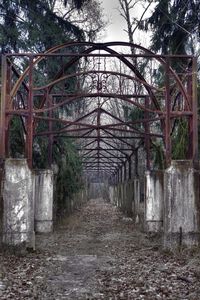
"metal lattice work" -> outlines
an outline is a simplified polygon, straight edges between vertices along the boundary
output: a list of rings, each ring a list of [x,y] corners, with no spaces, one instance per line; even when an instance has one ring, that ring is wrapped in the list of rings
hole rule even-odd
[[[1,137],[0,154],[1,162],[9,155],[9,125],[14,115],[20,118],[23,126],[25,139],[25,154],[31,168],[34,141],[39,137],[45,137],[48,141],[48,156],[49,166],[52,162],[52,149],[58,138],[73,138],[83,158],[84,170],[89,171],[115,174],[128,162],[131,170],[131,156],[136,154],[139,148],[143,147],[146,152],[146,163],[147,169],[151,169],[151,145],[158,139],[163,146],[165,154],[166,165],[170,164],[172,149],[171,142],[174,134],[177,134],[177,121],[182,120],[187,123],[188,150],[186,159],[192,159],[195,164],[198,159],[197,104],[196,85],[196,58],[192,56],[181,55],[171,56],[157,55],[140,46],[123,42],[114,42],[101,44],[89,43],[78,43],[72,42],[55,47],[44,53],[39,54],[25,53],[13,53],[2,56],[2,82],[0,131]],[[45,124],[41,130],[40,123]],[[129,118],[132,113],[135,117]]]

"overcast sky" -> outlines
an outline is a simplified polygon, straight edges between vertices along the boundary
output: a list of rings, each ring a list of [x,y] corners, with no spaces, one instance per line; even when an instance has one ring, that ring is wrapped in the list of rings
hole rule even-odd
[[[126,29],[126,24],[122,17],[121,18],[120,14],[118,10],[119,8],[119,4],[118,0],[102,0],[102,6],[103,8],[109,23],[107,27],[106,32],[103,39],[104,42],[109,41],[127,41],[127,34],[122,30],[125,29]]]
[[[119,1],[117,0],[101,0],[103,9],[106,16],[109,21],[106,31],[102,39],[102,42],[113,41],[128,41],[128,37],[126,32],[123,30],[126,29],[126,23],[122,16],[120,16],[119,9]],[[147,41],[149,41],[149,36],[147,36],[138,32],[136,36],[135,37],[135,42],[136,44],[140,44],[144,46],[147,46]],[[137,6],[136,10],[131,13],[136,14],[133,16],[139,19],[142,14],[143,10],[142,6]],[[149,14],[148,11],[145,15],[146,18]]]

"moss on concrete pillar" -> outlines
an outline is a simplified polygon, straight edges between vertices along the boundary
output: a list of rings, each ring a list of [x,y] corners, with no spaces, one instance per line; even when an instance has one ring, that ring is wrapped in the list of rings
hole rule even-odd
[[[200,226],[199,201],[200,201],[199,194],[199,171],[193,168],[192,161],[186,160],[181,160],[179,161],[172,161],[171,166],[165,171],[164,178],[164,248],[173,248],[183,246],[187,246],[191,247],[194,246],[199,245],[199,230]]]
[[[47,233],[52,231],[53,229],[53,182],[54,184],[53,175],[53,171],[51,170],[37,170],[36,172],[35,187],[35,228],[36,232],[41,233]]]
[[[2,190],[4,208],[3,211],[3,244],[8,246],[28,248],[35,248],[34,220],[34,176],[29,168],[26,159],[8,159],[5,161],[5,165],[3,181],[3,192]]]
[[[146,231],[151,232],[159,232],[162,230],[163,218],[163,197],[164,199],[163,183],[164,175],[162,171],[147,171],[146,174],[145,195],[145,225]]]

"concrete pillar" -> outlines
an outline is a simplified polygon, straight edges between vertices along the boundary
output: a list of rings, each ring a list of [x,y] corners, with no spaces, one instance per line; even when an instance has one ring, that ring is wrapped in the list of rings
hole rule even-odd
[[[124,183],[123,181],[120,185],[120,208],[123,212],[124,206]]]
[[[6,246],[19,246],[24,249],[29,248],[35,248],[34,220],[34,176],[29,168],[26,159],[7,159],[5,162],[5,167],[3,181],[3,192],[2,190],[4,208],[3,211],[3,244]]]
[[[163,220],[163,202],[164,194],[163,187],[164,173],[161,171],[147,171],[146,174],[145,195],[145,226],[147,231],[150,232],[159,232],[162,230]]]
[[[3,203],[2,190],[3,174],[3,169],[0,168],[0,236],[2,236],[2,232],[3,220]]]
[[[117,207],[120,207],[120,183],[118,183],[116,187],[116,193]]]
[[[112,203],[110,204],[114,204],[114,186],[109,186],[109,201]]]
[[[53,179],[53,222],[56,222],[57,214],[57,206],[58,200],[57,185],[57,181],[59,170],[59,168],[57,164],[56,163],[52,163],[51,168],[52,172],[53,170],[53,176],[54,174]]]
[[[120,209],[121,205],[121,183],[118,183],[117,188],[117,207],[119,207]]]
[[[36,172],[35,185],[35,228],[36,232],[41,233],[47,233],[52,231],[53,229],[53,171],[51,170],[38,170],[34,172]]]
[[[124,181],[121,185],[121,209],[125,214],[126,212],[126,182]]]
[[[133,215],[133,211],[132,207],[133,199],[134,195],[132,194],[134,193],[133,190],[133,182],[134,181],[130,180],[128,181],[127,181],[125,186],[126,192],[126,213],[128,217],[132,217]]]
[[[139,223],[140,219],[140,182],[138,178],[134,178],[133,183],[133,197],[132,208],[134,220],[137,223]]]
[[[191,246],[199,245],[199,230],[200,226],[199,203],[199,171],[193,169],[192,165],[192,161],[185,160],[176,161],[172,161],[171,166],[165,171],[164,178],[164,248],[174,248],[182,246],[182,245]]]
[[[114,186],[114,203],[118,208],[118,184],[117,184],[115,185]]]

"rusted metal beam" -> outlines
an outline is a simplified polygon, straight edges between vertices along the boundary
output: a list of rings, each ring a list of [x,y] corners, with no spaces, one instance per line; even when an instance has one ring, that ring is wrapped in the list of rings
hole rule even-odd
[[[82,52],[80,53],[72,52],[68,52],[60,53],[62,52],[56,53],[30,53],[24,52],[16,53],[18,52],[14,52],[10,54],[9,53],[5,55],[8,57],[16,56],[17,57],[31,57],[35,58],[42,57],[55,57],[59,56],[60,57],[64,56],[72,57],[76,57],[80,58],[80,56],[83,57],[115,57],[140,58],[144,57],[147,58],[158,58],[165,59],[170,57],[171,58],[184,58],[188,59],[189,58],[193,58],[193,56],[191,55],[182,55],[176,54],[178,55],[172,54],[168,55],[160,54],[153,54],[155,53],[149,54],[144,53],[140,54],[123,54],[115,53],[117,54],[103,53],[86,53]]]
[[[126,161],[125,161],[123,166],[124,170],[124,180],[125,182],[127,178],[126,165]]]
[[[52,98],[55,98],[60,97],[62,98],[69,97],[67,98],[74,97],[72,98],[76,97],[80,97],[80,92],[79,94],[77,93],[51,93]],[[123,96],[127,98],[136,98],[136,99],[140,98],[144,98],[147,96],[144,94],[137,94],[133,93],[131,94],[127,94],[123,93],[123,94],[118,93],[114,94],[119,97]],[[39,93],[41,94],[34,93],[34,97],[43,97],[46,95],[43,93]]]
[[[170,62],[168,57],[166,61],[165,76],[165,87],[166,91],[165,104],[165,110],[166,114],[165,123],[165,150],[166,162],[166,166],[169,166],[171,162],[171,121],[170,117],[171,115],[171,104],[170,85],[170,71],[169,73],[170,66]]]
[[[5,107],[6,109],[10,107],[12,104],[10,97],[10,95],[12,84],[12,66],[8,60],[7,62],[7,66],[6,71],[7,69],[6,79],[7,77],[6,84],[6,90]],[[12,116],[5,115],[5,125],[4,123],[5,130],[5,156],[8,157],[9,157],[10,141],[10,136],[9,132],[10,128],[10,123]]]
[[[195,57],[193,57],[192,66],[192,114],[193,112],[192,121],[193,132],[192,137],[192,158],[194,166],[194,167],[199,169],[198,156],[198,108],[197,89],[197,58]]]
[[[150,138],[149,133],[150,131],[149,124],[147,121],[145,124],[144,122],[145,130],[145,134],[146,132],[145,139],[146,156],[146,166],[147,170],[150,170],[151,169],[150,160]],[[147,108],[149,107],[150,101],[149,102],[149,97],[146,97],[145,102]],[[145,119],[148,119],[148,115],[149,115],[148,111],[146,111],[144,113],[145,115]]]
[[[0,157],[0,161],[1,165],[2,165],[5,158],[5,118],[6,100],[7,82],[7,65],[6,56],[2,55],[1,58],[1,97],[0,116]]]
[[[101,152],[98,157],[98,152],[96,156],[90,156],[86,158],[83,160],[82,161],[83,163],[88,162],[92,162],[96,160],[97,160],[101,161],[99,160],[105,161],[105,159],[114,163],[117,163],[118,165],[118,161],[115,160],[120,160],[120,162],[124,163],[124,160],[114,156],[112,157],[110,157],[103,155]],[[91,158],[92,160],[92,161],[90,160]]]
[[[28,114],[27,121],[27,127],[26,146],[26,155],[28,164],[31,169],[32,167],[32,162],[33,144],[33,59],[31,56],[29,59],[29,73],[28,80],[29,78],[28,85],[29,92],[28,95],[28,105],[27,110]]]
[[[112,149],[105,148],[101,148],[101,153],[103,151],[107,153],[109,155],[113,155],[113,150],[115,149],[111,148]],[[123,157],[121,158],[127,158],[129,155],[127,153],[123,153],[121,152],[119,150],[115,150],[118,152],[116,153],[120,152],[120,156],[121,155],[123,154]],[[115,156],[116,158],[116,155]]]
[[[77,150],[82,151],[96,151],[96,148],[80,148]],[[120,152],[120,149],[114,148],[101,148],[102,151],[111,151],[115,150]],[[123,148],[123,151],[131,151],[131,149],[129,148]]]
[[[48,162],[49,168],[51,168],[53,160],[53,139],[54,139],[52,134],[48,136]],[[50,95],[46,95],[48,100],[48,106],[50,107],[52,104],[52,99]],[[48,123],[48,129],[50,133],[52,130],[52,125],[53,125],[51,120],[49,120]],[[52,118],[52,111],[49,111],[48,114],[49,114],[49,118]]]
[[[114,138],[119,140],[125,144],[131,147],[132,150],[134,147],[132,144],[128,143],[125,139],[135,139],[139,138],[139,139],[143,137],[138,137],[132,136],[124,137],[124,138],[120,136],[117,136],[108,131],[104,129],[103,130],[103,131],[111,136],[107,137],[108,138]]]
[[[113,135],[115,136],[101,136],[101,139],[114,139],[112,138],[119,140],[123,142],[131,147],[132,147],[132,145],[125,141],[123,140],[126,139],[144,139],[144,136],[132,136],[126,137],[122,138],[124,137]],[[83,139],[81,138],[88,139],[97,139],[97,136],[86,136],[82,137],[84,136],[70,135],[63,135],[55,134],[56,138],[57,137],[76,139]],[[48,136],[49,134],[53,134],[53,133],[50,132],[46,133],[40,133],[34,135],[37,136],[43,136],[47,135]],[[161,138],[163,137],[161,136],[157,136]],[[109,134],[111,134],[110,132]]]
[[[134,56],[135,58],[140,57],[154,58],[165,68],[165,89],[160,89],[147,82],[136,66],[128,58],[130,54],[121,54],[109,47],[118,45],[129,46],[133,44],[113,42],[109,43],[96,44],[92,43],[71,43],[52,48],[49,52],[42,54],[24,54],[24,57],[29,59],[29,66],[21,75],[16,73],[12,61],[13,54],[6,56],[12,59],[1,61],[6,64],[2,69],[2,74],[6,79],[2,81],[2,94],[0,120],[0,136],[2,143],[0,147],[0,158],[3,159],[6,155],[5,150],[6,140],[8,140],[8,124],[13,115],[19,115],[22,120],[26,119],[26,156],[31,167],[33,138],[35,135],[49,137],[49,160],[51,162],[53,138],[56,142],[57,137],[85,140],[92,139],[92,141],[83,146],[86,150],[80,151],[88,151],[85,155],[96,152],[98,165],[106,159],[112,161],[112,157],[109,153],[115,151],[126,156],[121,162],[124,166],[133,153],[137,156],[137,149],[130,143],[126,140],[135,139],[139,139],[139,144],[145,143],[147,151],[147,168],[150,168],[150,138],[155,139],[164,137],[166,153],[166,162],[169,166],[171,159],[171,136],[173,132],[171,129],[171,121],[180,118],[186,117],[189,119],[191,152],[190,156],[197,166],[198,154],[197,104],[196,60],[191,56],[168,56],[156,55],[150,51],[140,46],[135,47],[143,52]],[[123,76],[127,78],[136,80],[136,82],[142,84],[144,88],[144,93],[139,94],[133,93],[132,95],[126,94],[105,92],[98,88],[96,93],[86,93],[77,89],[76,93],[67,94],[63,93],[59,103],[49,103],[49,97],[61,97],[52,92],[54,85],[65,79],[77,76],[90,74],[110,74]],[[104,109],[99,107],[79,118],[74,121],[60,120],[53,117],[55,110],[74,101],[84,101],[91,97],[104,98],[108,98],[112,101],[124,101],[144,112],[146,118],[134,121],[125,122],[110,112]],[[84,71],[80,70],[73,74],[69,74],[69,68],[78,62],[81,57],[116,57],[130,69],[135,77],[118,72],[102,70],[89,70]],[[36,87],[33,86],[33,70],[35,65],[48,57],[59,56],[68,56],[70,60],[59,71],[51,82],[44,86]],[[187,60],[192,58],[192,74],[189,79],[189,89],[187,93],[186,81],[181,82],[182,77],[173,70],[169,62],[177,57],[181,57]],[[174,109],[176,102],[173,97],[173,90],[175,86],[179,91],[185,108],[178,110]],[[85,44],[85,50],[75,53],[56,53],[57,50],[62,49],[70,45],[78,47]],[[36,125],[41,120],[46,121],[49,129],[45,132],[36,132],[34,136],[34,119]],[[109,124],[101,124],[100,117],[103,112],[116,122]],[[150,125],[156,121],[160,121],[162,134],[151,131]],[[20,92],[25,105],[17,106],[14,101],[15,97],[19,96],[18,92]],[[42,97],[39,108],[33,108],[33,100],[35,95],[38,97]],[[96,113],[97,124],[91,124],[87,117],[91,116]],[[54,130],[53,122],[63,123],[64,127],[59,130]],[[163,108],[159,97],[165,94],[165,107]],[[133,126],[140,123],[145,128],[145,132]],[[90,53],[97,49],[105,51],[103,53]],[[10,78],[9,70],[13,70],[14,80]],[[128,132],[128,136],[120,136],[119,132]],[[145,97],[148,97],[148,103],[143,102]],[[42,90],[42,95],[37,94],[38,90]],[[70,133],[77,132],[77,135],[70,135]],[[109,147],[103,150],[102,145]],[[13,82],[13,87],[11,92],[11,82]],[[96,135],[91,135],[95,129]],[[127,148],[123,150],[122,143]],[[24,88],[25,96],[21,93]],[[107,141],[112,139],[112,144]],[[130,126],[127,129],[123,126]],[[104,152],[108,154],[104,156]],[[47,95],[44,92],[48,91]]]
[[[132,177],[132,161],[130,156],[128,159],[128,179],[130,180]]]
[[[98,162],[98,160],[96,161],[88,162],[90,161],[86,162],[88,161],[82,162],[82,164],[91,165],[92,166],[97,164],[98,165],[111,165],[116,166],[114,165],[119,166],[122,164],[116,162],[114,163],[111,161],[103,161],[99,160]]]
[[[111,144],[104,140],[103,143],[104,141],[104,145],[105,143],[108,147],[112,147],[109,149],[113,149],[111,150],[110,150],[111,152],[114,148],[114,150],[118,151],[123,154],[126,155],[128,154],[122,151],[127,151],[127,150],[131,151],[132,149],[133,148],[127,149],[126,150],[119,148],[121,147],[116,148],[118,147]]]
[[[126,157],[122,156],[121,157],[117,156],[112,155],[114,156],[103,156],[101,152],[100,156],[101,154],[100,158],[109,158],[107,159],[112,158],[113,158],[123,161],[123,159],[126,159]],[[90,156],[87,158],[97,158],[97,156]],[[80,157],[87,157],[87,155],[85,156],[86,155],[82,156]]]
[[[142,110],[145,110],[145,106],[138,103],[138,101],[134,101],[129,99],[130,98],[125,97],[122,95],[119,96],[113,93],[106,93],[99,92],[95,93],[82,93],[74,97],[70,97],[70,98],[59,102],[59,103],[53,105],[52,107],[48,108],[33,109],[33,112],[36,113],[40,113],[47,112],[50,110],[54,110],[59,108],[67,104],[71,103],[76,100],[77,102],[78,98],[80,101],[86,98],[92,98],[96,97],[107,98],[112,98],[116,100],[122,100],[133,105],[138,108]],[[148,109],[149,112],[157,114],[162,116],[164,112],[159,109]],[[20,111],[23,112],[23,110]]]

